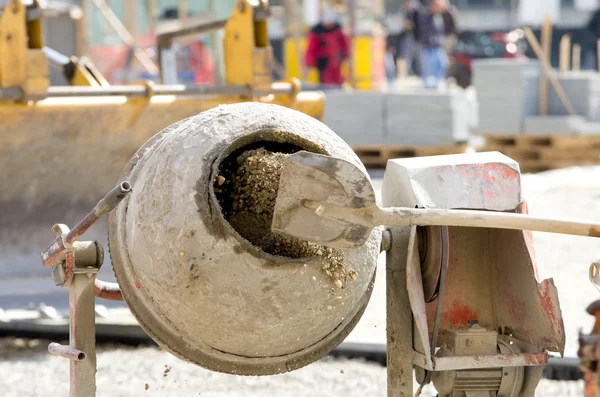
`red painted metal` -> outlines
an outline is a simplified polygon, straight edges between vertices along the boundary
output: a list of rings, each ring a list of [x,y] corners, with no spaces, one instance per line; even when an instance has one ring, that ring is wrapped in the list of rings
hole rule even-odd
[[[94,283],[94,293],[96,297],[107,300],[114,301],[122,301],[123,297],[119,285],[116,283],[112,283],[103,281],[96,279]]]

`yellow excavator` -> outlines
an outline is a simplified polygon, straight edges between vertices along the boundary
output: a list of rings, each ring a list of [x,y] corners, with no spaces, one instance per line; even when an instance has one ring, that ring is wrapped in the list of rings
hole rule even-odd
[[[43,10],[37,1],[25,3],[20,0],[8,0],[0,9],[0,171],[0,259],[0,268],[14,268],[13,275],[25,275],[18,271],[21,265],[23,252],[13,252],[15,235],[29,236],[34,246],[38,241],[35,232],[39,226],[50,227],[59,214],[69,213],[76,218],[114,183],[129,159],[146,140],[167,126],[220,104],[254,101],[282,105],[321,119],[324,102],[323,93],[302,91],[298,80],[272,81],[273,53],[268,40],[267,23],[269,8],[267,0],[239,0],[227,21],[216,21],[173,32],[167,32],[158,37],[159,55],[168,53],[170,43],[179,37],[223,29],[224,86],[190,86],[146,82],[123,86],[110,85],[88,59],[64,56],[46,47],[42,36]],[[50,65],[61,67],[71,86],[51,86],[49,80]],[[25,255],[26,261],[38,262],[36,249]],[[166,65],[164,56],[160,63]]]

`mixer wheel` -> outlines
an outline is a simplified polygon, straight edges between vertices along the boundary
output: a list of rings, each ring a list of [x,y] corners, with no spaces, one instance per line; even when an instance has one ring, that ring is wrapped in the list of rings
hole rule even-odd
[[[449,248],[443,244],[442,233],[442,227],[438,226],[417,227],[418,239],[418,244],[420,260],[420,264],[423,283],[424,297],[426,302],[431,302],[435,300],[438,294],[442,264],[443,252]]]

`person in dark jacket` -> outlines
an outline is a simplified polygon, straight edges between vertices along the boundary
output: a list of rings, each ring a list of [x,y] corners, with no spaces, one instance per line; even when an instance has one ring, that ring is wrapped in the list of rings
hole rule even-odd
[[[447,36],[456,32],[456,18],[455,9],[450,8],[447,0],[429,0],[426,8],[415,2],[415,10],[411,16],[416,38],[421,47],[422,59],[422,76],[425,88],[437,88],[442,81],[444,80],[449,63],[445,48]]]
[[[318,69],[320,82],[324,85],[341,85],[345,82],[341,70],[342,64],[349,56],[349,46],[347,38],[343,32],[341,27],[337,20],[337,15],[334,9],[329,8],[324,11],[323,15],[322,22],[313,27],[308,36],[308,44],[305,59],[306,66]]]
[[[420,45],[417,39],[416,26],[416,13],[421,4],[416,0],[407,0],[404,5],[405,10],[404,29],[401,35],[401,57],[404,61],[408,70],[407,71],[412,73],[417,76],[421,76],[422,72],[422,67],[421,63],[422,59]]]

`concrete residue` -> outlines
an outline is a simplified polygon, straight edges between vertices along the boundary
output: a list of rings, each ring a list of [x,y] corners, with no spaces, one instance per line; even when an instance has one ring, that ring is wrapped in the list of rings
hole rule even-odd
[[[229,223],[244,238],[267,253],[290,258],[321,257],[325,259],[322,270],[337,288],[342,288],[347,277],[347,273],[344,267],[344,256],[342,252],[337,250],[287,236],[271,233],[271,225],[278,189],[283,160],[288,154],[269,151],[263,147],[242,152],[236,159],[235,166],[230,169],[221,169],[221,173],[215,180],[215,190],[220,204]],[[223,187],[230,185],[228,189]]]

